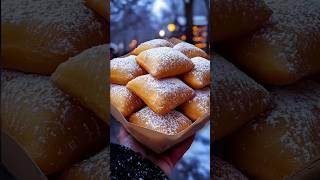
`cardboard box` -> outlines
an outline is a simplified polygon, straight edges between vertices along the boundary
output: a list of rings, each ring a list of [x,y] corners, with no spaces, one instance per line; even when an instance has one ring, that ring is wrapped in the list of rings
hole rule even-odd
[[[209,120],[209,114],[205,115],[204,117],[200,118],[194,122],[187,128],[177,134],[173,135],[168,135],[155,131],[145,128],[141,127],[127,121],[123,115],[113,106],[111,104],[111,113],[116,120],[120,122],[127,131],[138,141],[143,144],[150,149],[157,153],[161,153],[165,151],[171,147],[186,139],[194,134],[204,126]]]

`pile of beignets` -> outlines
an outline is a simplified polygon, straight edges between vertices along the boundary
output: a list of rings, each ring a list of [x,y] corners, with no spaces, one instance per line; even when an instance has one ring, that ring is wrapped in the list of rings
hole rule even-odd
[[[320,154],[320,137],[319,133],[320,127],[320,85],[317,81],[320,71],[320,0],[297,0],[293,1],[283,0],[213,0],[211,6],[211,39],[215,53],[212,72],[212,103],[211,111],[213,119],[214,132],[212,136],[214,140],[215,154],[218,158],[212,158],[213,163],[221,158],[232,164],[250,179],[295,179],[291,176],[303,170],[306,175],[313,173],[307,172],[309,164],[319,160]],[[213,171],[222,179],[229,179],[228,174],[239,174],[235,169],[225,174],[220,168],[215,166]],[[246,178],[238,176],[234,179],[246,179]]]
[[[149,41],[142,43],[127,56],[112,59],[110,63],[111,84],[110,91],[111,104],[130,122],[142,127],[146,128],[169,135],[173,135],[178,133],[190,126],[192,122],[209,115],[210,107],[210,62],[206,53],[201,49],[191,44],[184,42],[178,42],[174,44],[167,40],[163,39],[154,39]]]

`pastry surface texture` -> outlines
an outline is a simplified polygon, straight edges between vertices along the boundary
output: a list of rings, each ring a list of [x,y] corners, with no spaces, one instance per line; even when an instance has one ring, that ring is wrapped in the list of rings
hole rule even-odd
[[[27,72],[45,74],[51,74],[60,63],[90,47],[105,43],[107,38],[107,26],[105,20],[85,5],[83,0],[74,0],[70,1],[60,0],[25,0],[22,2],[19,0],[3,0],[1,3],[1,33],[2,59],[1,64],[3,68],[12,69]]]
[[[273,102],[273,109],[269,112],[264,113],[232,136],[228,144],[228,155],[237,166],[242,168],[248,175],[262,179],[282,179],[303,167],[320,156],[320,108],[319,104],[320,100],[320,84],[310,81],[305,81],[289,86],[280,88],[275,86],[271,91]]]
[[[137,63],[153,76],[159,79],[161,78],[170,77],[185,73],[192,70],[194,67],[194,65],[190,59],[182,53],[172,48],[166,47],[158,47],[160,48],[155,48],[147,50],[141,53],[136,57]]]
[[[147,72],[138,65],[135,58],[137,57],[133,55],[130,55],[130,56],[122,58],[116,58],[111,60],[110,63],[110,75],[111,83],[120,84],[126,84],[131,80],[138,76],[146,74]]]
[[[188,84],[190,86],[195,89],[199,89],[204,88],[204,87],[209,85],[210,83],[210,61],[209,61],[206,59],[199,57],[194,57],[196,58],[192,58],[191,60],[195,66],[194,67],[191,71],[182,75],[182,80]]]
[[[303,0],[290,1],[282,0],[266,0],[266,4],[274,11],[267,24],[261,29],[249,36],[226,43],[222,48],[229,55],[231,60],[237,64],[254,78],[264,83],[274,85],[287,85],[296,82],[304,77],[320,72],[320,51],[320,1],[314,0],[305,1]]]
[[[262,86],[256,82],[219,55],[215,55],[211,63],[213,63],[213,67],[211,75],[212,77],[212,83],[211,87],[212,97],[211,113],[213,113],[213,119],[215,131],[215,139],[220,139],[236,130],[256,116],[268,109],[270,104],[270,96],[268,91]]]
[[[160,114],[164,114],[169,112],[178,106],[190,99],[195,95],[194,90],[177,78],[167,78],[159,80],[153,77],[149,74],[150,75],[146,75],[140,76],[131,81],[127,85],[128,89],[134,92],[138,96],[155,112]]]
[[[213,163],[213,171],[211,172],[214,172],[213,179],[218,180],[248,180],[248,178],[244,175],[237,169],[232,165],[228,163],[217,157],[213,157],[212,159]]]
[[[140,44],[135,50],[134,48],[133,54],[138,55],[142,52],[149,49],[160,47],[173,47],[173,44],[170,42],[164,39],[152,39],[154,40],[150,40]]]
[[[210,23],[212,30],[212,39],[214,43],[217,43],[239,37],[244,36],[252,32],[261,28],[268,19],[272,13],[270,9],[263,0],[212,0],[211,3],[212,6],[211,11],[211,19]]]
[[[195,121],[205,115],[209,114],[210,110],[210,88],[203,88],[205,89],[201,89],[195,90],[195,94],[196,94],[192,99],[181,105],[181,112],[191,119],[191,120]]]
[[[180,112],[174,110],[164,115],[161,115],[154,112],[154,111],[147,107],[146,107],[135,113],[130,117],[129,121],[142,127],[157,131],[168,135],[173,135],[178,133],[188,127],[192,122]]]
[[[173,47],[173,48],[181,52],[186,55],[186,56],[190,58],[199,57],[208,58],[208,56],[206,52],[199,48],[191,44],[185,42],[181,42],[177,44]]]
[[[121,114],[125,117],[129,116],[130,115],[138,110],[144,106],[144,103],[140,98],[130,91],[129,91],[127,87],[122,85],[111,84],[110,94],[111,104],[116,107]]]
[[[78,100],[81,104],[95,113],[99,117],[109,124],[109,100],[107,84],[108,78],[108,64],[107,59],[109,55],[109,47],[106,45],[100,45],[86,50],[75,56],[71,58],[67,61],[59,65],[55,72],[51,75],[51,79],[55,84],[58,87],[62,90]]]
[[[74,165],[69,169],[65,172],[63,174],[60,180],[104,180],[109,177],[110,177],[110,164],[109,166],[110,160],[110,149],[111,148],[107,147],[105,149],[93,156]]]
[[[8,76],[6,72],[2,72],[1,77],[2,86],[1,87],[1,109],[2,131],[14,139],[27,153],[45,174],[51,174],[60,171],[67,166],[79,160],[90,153],[95,151],[102,147],[106,143],[107,129],[104,124],[91,113],[73,101],[73,99],[54,86],[49,77],[43,76],[11,72]]]

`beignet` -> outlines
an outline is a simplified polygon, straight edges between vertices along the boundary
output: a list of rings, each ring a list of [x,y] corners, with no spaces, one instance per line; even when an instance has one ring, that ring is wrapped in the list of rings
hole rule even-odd
[[[213,172],[213,179],[216,180],[250,180],[237,169],[231,164],[228,163],[217,157],[213,157],[212,160],[213,164],[213,168],[211,172]]]
[[[51,74],[59,64],[65,61],[70,57],[74,56],[86,49],[97,45],[106,43],[108,39],[107,28],[106,20],[98,15],[92,10],[85,5],[83,0],[28,0],[1,0],[1,66],[4,68],[28,72],[44,74]]]
[[[251,177],[268,180],[271,179],[283,179],[295,172],[304,168],[310,163],[320,158],[320,108],[319,104],[320,100],[320,84],[310,81],[306,81],[285,87],[275,87],[271,88],[271,92],[273,101],[273,110],[262,114],[244,127],[238,131],[227,140],[226,156]]]
[[[209,61],[206,59],[199,57],[194,57],[196,58],[192,58],[191,60],[195,66],[194,67],[191,71],[187,73],[182,75],[182,80],[188,84],[190,86],[195,89],[199,89],[204,88],[204,87],[209,85],[210,83],[210,61]]]
[[[111,78],[110,76],[111,82],[111,83],[118,84],[123,84],[125,85],[131,80],[138,76],[146,74],[147,72],[138,65],[135,58],[137,57],[133,55],[131,55],[126,57],[120,58],[116,58],[111,60],[110,63],[110,70]]]
[[[190,71],[194,68],[194,65],[190,59],[186,56],[180,52],[172,48],[166,47],[158,47],[160,48],[155,48],[147,50],[141,53],[136,57],[137,63],[153,76],[159,79],[162,78],[175,76]]]
[[[76,164],[75,164],[69,169],[65,171],[60,179],[61,180],[105,180],[109,179],[110,175],[110,164],[109,166],[110,160],[110,149],[111,148],[107,147],[100,152],[93,156]]]
[[[144,104],[142,100],[128,89],[126,86],[121,85],[111,84],[110,91],[110,95],[111,105],[112,105],[125,117],[129,116],[130,115],[134,112],[135,112],[144,106]]]
[[[188,117],[193,121],[195,121],[200,118],[207,114],[208,116],[210,112],[210,89],[208,88],[203,88],[205,89],[201,89],[195,90],[195,94],[196,94],[193,98],[180,106],[181,112]]]
[[[108,62],[107,58],[109,55],[109,47],[106,45],[101,45],[86,50],[82,52],[76,56],[71,58],[67,61],[59,65],[55,72],[51,76],[52,81],[62,90],[78,100],[82,105],[86,107],[92,111],[103,120],[107,123],[109,123],[109,100],[107,83],[108,79]]]
[[[174,135],[185,129],[193,123],[185,116],[181,113],[175,110],[171,111],[164,115],[157,114],[148,107],[146,107],[130,116],[129,122],[133,123],[139,126],[149,129],[162,133],[169,135]]]
[[[173,37],[172,37],[168,39],[167,40],[174,45],[179,44],[177,43],[185,42],[177,38]]]
[[[177,44],[173,47],[173,48],[181,52],[186,55],[186,56],[190,58],[199,57],[208,58],[208,56],[206,52],[199,48],[191,44],[185,42],[181,42]]]
[[[243,36],[256,30],[262,27],[265,22],[266,22],[272,13],[272,12],[265,3],[264,0],[211,0],[211,6],[210,10],[211,12],[210,16],[211,16],[209,24],[211,27],[212,38],[210,39],[215,43],[228,40],[239,37]]]
[[[137,55],[138,55],[142,52],[149,49],[160,47],[173,47],[173,44],[168,41],[164,39],[152,39],[154,40],[150,40],[140,44],[138,47],[133,50],[132,54]]]
[[[48,77],[21,73],[17,73],[9,79],[1,78],[2,82],[1,91],[1,117],[2,125],[1,130],[15,140],[27,153],[45,174],[52,174],[60,171],[67,166],[75,162],[80,160],[89,154],[96,151],[106,144],[108,135],[106,126],[90,112],[80,106],[70,97],[54,86]],[[6,72],[2,72],[1,77],[5,76]]]
[[[213,115],[213,120],[215,132],[215,139],[218,140],[227,135],[230,134],[245,124],[253,118],[268,109],[270,104],[270,96],[268,91],[263,87],[222,57],[216,54],[210,63],[213,63],[212,76],[212,84],[211,88],[212,94],[212,99],[211,112]]]
[[[189,100],[195,95],[194,90],[185,84],[177,78],[167,78],[159,80],[153,77],[153,76],[149,74],[147,75],[140,76],[127,83],[127,87],[143,100],[151,109],[157,113],[161,114],[165,114],[169,112],[178,106],[185,102]]]
[[[281,0],[276,1],[272,0],[265,0],[266,4],[273,10],[272,18],[268,22],[262,29],[246,37],[223,44],[222,50],[230,56],[230,60],[234,61],[237,64],[254,78],[264,83],[274,85],[284,85],[291,84],[309,75],[320,73],[320,13],[320,5],[319,1],[313,1],[297,0],[293,1]]]

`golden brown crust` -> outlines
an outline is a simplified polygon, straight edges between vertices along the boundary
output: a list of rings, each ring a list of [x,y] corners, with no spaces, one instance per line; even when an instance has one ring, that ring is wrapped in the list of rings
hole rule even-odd
[[[155,48],[147,50],[141,53],[136,57],[137,63],[141,66],[148,72],[158,79],[162,78],[175,76],[190,71],[194,68],[194,65],[190,59],[180,52],[172,48],[166,47],[158,47],[160,48]]]
[[[105,148],[105,149],[93,156],[76,164],[72,165],[72,167],[65,171],[62,176],[59,180],[90,180],[92,179],[97,180],[108,179],[110,176],[110,169],[109,165],[110,161],[110,149],[109,147]]]
[[[227,61],[222,57],[216,54],[214,58],[210,63],[213,63],[212,76],[212,87],[211,91],[212,93],[212,98],[211,113],[214,113],[213,119],[215,130],[215,139],[220,139],[225,136],[231,133],[268,108],[270,103],[270,96],[267,90],[238,69],[233,65]]]
[[[35,1],[31,0],[27,0],[22,3],[18,0],[3,0],[1,8],[2,13],[1,20],[1,34],[2,38],[1,42],[2,46],[1,57],[1,66],[5,68],[28,72],[44,74],[51,74],[60,63],[90,47],[105,43],[107,40],[107,29],[105,20],[96,14],[89,8],[85,6],[82,0],[67,1],[63,0],[50,1],[44,0]],[[15,7],[13,10],[11,7]]]
[[[18,73],[15,77],[8,81],[4,81],[1,87],[1,109],[2,131],[7,134],[23,147],[28,154],[36,163],[45,174],[51,174],[60,171],[67,166],[79,160],[90,153],[94,152],[106,143],[107,135],[107,129],[104,124],[91,113],[74,102],[71,97],[65,94],[57,88],[53,84],[48,77],[42,76]]]
[[[191,44],[185,42],[181,42],[177,44],[173,47],[173,48],[181,52],[187,56],[187,57],[191,58],[198,57],[209,58],[208,54],[206,52],[199,48]]]
[[[272,99],[274,104],[272,110],[256,118],[250,123],[238,131],[228,139],[227,155],[238,167],[242,167],[243,171],[250,176],[260,179],[283,179],[298,170],[301,169],[310,162],[320,157],[320,123],[319,119],[320,115],[320,85],[314,82],[308,81],[304,81],[291,86],[283,87],[277,87],[271,88]]]
[[[160,47],[173,47],[173,44],[168,41],[164,39],[152,39],[154,40],[147,41],[143,43],[141,43],[138,47],[133,50],[132,54],[135,55],[139,55],[140,53],[149,49]]]
[[[216,180],[247,180],[249,179],[245,176],[237,169],[232,165],[228,163],[217,157],[213,157],[212,159],[213,165],[213,170],[212,168],[213,175],[213,179]]]
[[[180,106],[181,112],[191,119],[192,121],[196,121],[198,119],[202,117],[204,117],[204,115],[209,115],[210,111],[210,90],[209,88],[205,88],[203,89],[195,90],[195,94],[196,94],[193,98]]]
[[[264,2],[263,0],[227,0],[211,0],[211,19],[210,24],[212,32],[212,40],[215,42],[219,42],[245,35],[260,28],[268,19],[272,13],[272,12]]]
[[[162,133],[169,135],[174,135],[180,132],[191,125],[192,122],[180,112],[174,110],[167,113],[168,114],[162,115],[158,114],[152,111],[149,107],[146,107],[130,116],[129,122],[130,120],[130,122],[142,127],[156,131]]]
[[[58,67],[51,77],[51,80],[62,90],[78,100],[82,105],[86,107],[92,111],[103,120],[107,123],[109,123],[109,104],[108,89],[106,85],[108,78],[108,72],[107,74],[108,65],[107,58],[109,54],[109,47],[106,45],[101,45],[86,50],[76,56],[71,58],[67,61],[58,66]]]
[[[258,31],[246,37],[240,38],[224,44],[223,49],[230,57],[230,59],[240,66],[254,78],[264,83],[274,85],[284,85],[291,84],[309,75],[320,72],[320,55],[319,51],[320,47],[320,20],[319,3],[315,1],[311,1],[297,0],[293,2],[282,0],[265,0],[266,4],[273,10],[272,16],[266,25]]]
[[[129,55],[129,56],[121,58],[116,58],[111,60],[110,65],[110,75],[111,83],[117,84],[121,84],[125,85],[131,80],[138,76],[146,74],[147,72],[138,65],[136,61],[136,56],[132,55]]]
[[[194,95],[194,90],[185,84],[180,80],[176,78],[167,78],[159,80],[155,78],[150,75],[144,75],[136,78],[128,83],[127,87],[143,100],[153,111],[160,114],[164,114],[169,112],[178,106],[192,98]]]
[[[195,66],[194,67],[190,72],[183,74],[181,78],[185,82],[190,86],[195,89],[199,89],[204,88],[204,87],[209,85],[210,83],[210,61],[209,61],[206,59],[199,57],[194,57],[196,58],[192,58],[191,60]]]
[[[125,117],[129,116],[130,115],[138,110],[144,106],[144,104],[142,100],[137,96],[127,89],[127,87],[122,85],[111,84],[110,91],[110,95],[111,105],[112,105]]]

